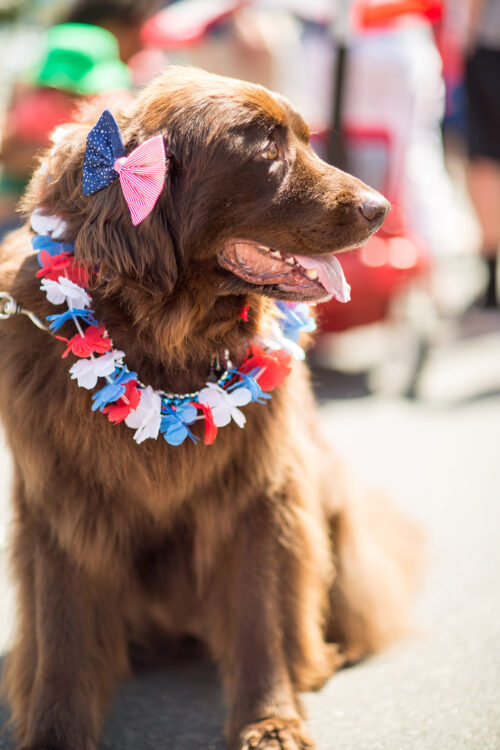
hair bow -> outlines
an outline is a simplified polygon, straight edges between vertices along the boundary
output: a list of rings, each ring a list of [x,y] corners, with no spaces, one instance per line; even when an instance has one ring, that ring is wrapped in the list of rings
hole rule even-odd
[[[108,186],[119,177],[123,194],[131,213],[132,223],[136,226],[151,213],[165,183],[166,160],[164,144],[162,136],[156,136],[142,143],[127,156],[118,125],[110,111],[106,109],[88,135],[83,165],[83,195],[90,195]]]

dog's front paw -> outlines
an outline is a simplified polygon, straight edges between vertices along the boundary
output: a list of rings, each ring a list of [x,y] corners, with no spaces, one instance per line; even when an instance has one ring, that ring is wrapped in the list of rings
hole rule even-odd
[[[271,718],[247,726],[240,735],[239,750],[314,750],[314,743],[306,732],[304,724],[298,719],[278,719]]]

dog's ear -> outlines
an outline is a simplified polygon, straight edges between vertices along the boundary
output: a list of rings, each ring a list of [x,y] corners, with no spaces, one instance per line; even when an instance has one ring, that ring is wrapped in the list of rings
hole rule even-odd
[[[150,276],[169,294],[177,280],[177,263],[175,247],[169,227],[169,207],[172,202],[170,172],[167,168],[164,188],[151,213],[137,226],[133,225],[129,209],[123,196],[119,178],[115,179],[110,185],[91,195],[82,195],[83,165],[86,141],[90,126],[85,123],[73,123],[58,129],[62,132],[57,139],[54,148],[41,155],[41,166],[35,173],[21,205],[23,211],[28,217],[35,208],[41,208],[45,214],[58,214],[64,218],[68,226],[68,233],[64,240],[75,242],[75,258],[91,266],[103,277],[122,275],[143,280]]]
[[[84,221],[79,229],[75,242],[75,256],[84,263],[93,266],[102,275],[123,275],[140,279],[152,277],[168,292],[172,290],[177,277],[177,264],[174,245],[168,226],[168,204],[169,184],[165,185],[158,201],[150,214],[137,226],[133,225],[129,209],[123,196],[118,178],[112,184],[96,193],[85,197],[87,204]],[[166,182],[169,180],[167,171]]]

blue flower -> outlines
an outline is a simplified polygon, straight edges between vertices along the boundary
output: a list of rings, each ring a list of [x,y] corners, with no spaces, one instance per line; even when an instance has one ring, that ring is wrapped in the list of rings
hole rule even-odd
[[[282,320],[280,324],[283,334],[294,342],[298,342],[297,341],[301,332],[313,332],[316,328],[316,322],[310,314],[308,303],[289,303],[278,301],[275,303],[282,314]]]
[[[259,368],[256,368],[245,374],[236,370],[235,374],[239,376],[242,380],[229,386],[226,390],[229,391],[237,390],[238,388],[245,387],[250,392],[252,401],[257,401],[260,403],[264,403],[266,399],[270,399],[271,395],[262,391],[260,386],[254,376],[259,372]]]
[[[92,310],[73,308],[74,309],[69,309],[64,313],[47,316],[46,320],[52,321],[49,326],[50,331],[54,333],[56,331],[69,320],[78,318],[90,325],[99,326],[98,322],[94,317],[94,311]]]
[[[40,251],[45,251],[51,256],[56,256],[64,252],[72,254],[74,250],[74,243],[64,243],[55,241],[48,235],[36,235],[30,239],[34,250],[38,252],[38,261],[40,266],[43,267],[40,257]]]
[[[197,409],[193,404],[186,402],[176,407],[175,409],[167,404],[165,407],[167,411],[162,417],[161,422],[160,429],[167,443],[174,446],[182,444],[188,435],[195,443],[200,439],[192,434],[187,425],[192,424],[195,420],[197,416]]]
[[[92,411],[99,409],[101,412],[108,403],[117,401],[125,392],[125,383],[137,378],[137,373],[128,371],[125,365],[124,367],[115,369],[115,376],[113,380],[93,395],[92,399],[94,402],[92,406]]]

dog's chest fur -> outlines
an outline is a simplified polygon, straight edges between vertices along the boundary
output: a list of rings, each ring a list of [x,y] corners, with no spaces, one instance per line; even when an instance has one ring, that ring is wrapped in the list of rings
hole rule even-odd
[[[3,324],[0,334],[3,367],[0,376],[0,410],[7,426],[14,457],[20,468],[27,498],[38,504],[41,485],[47,487],[42,507],[33,508],[79,564],[96,575],[123,578],[124,569],[136,566],[138,579],[148,579],[145,571],[151,563],[150,585],[153,585],[155,567],[163,549],[162,573],[171,568],[174,581],[192,582],[193,592],[207,581],[213,561],[230,538],[238,516],[262,494],[279,495],[296,470],[305,463],[298,447],[315,410],[303,366],[297,362],[287,382],[273,393],[273,397],[266,405],[252,404],[245,408],[246,424],[243,430],[233,423],[220,430],[215,445],[194,444],[188,440],[181,446],[171,447],[161,438],[137,446],[127,425],[113,425],[101,414],[91,412],[91,394],[71,381],[68,371],[71,362],[61,359],[64,343],[33,327],[27,319],[19,318]],[[32,259],[27,258],[23,269],[17,271],[13,291],[43,317],[50,311],[41,297]],[[56,481],[64,490],[52,495],[50,488]],[[24,427],[30,425],[28,442]]]

